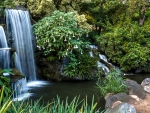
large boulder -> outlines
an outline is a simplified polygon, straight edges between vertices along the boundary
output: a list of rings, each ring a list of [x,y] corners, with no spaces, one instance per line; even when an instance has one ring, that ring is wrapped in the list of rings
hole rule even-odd
[[[103,113],[136,113],[136,109],[134,108],[135,107],[130,104],[126,103],[122,103],[118,105],[113,108],[108,109]]]
[[[60,62],[57,60],[50,61],[49,58],[50,57],[46,58],[41,58],[39,61],[38,68],[37,66],[38,74],[42,76],[40,77],[46,78],[48,80],[52,80],[61,81],[62,80],[61,73],[61,62]]]
[[[147,78],[143,80],[141,84],[144,88],[144,90],[149,93],[150,93],[150,78]]]
[[[142,99],[144,99],[146,96],[146,92],[144,90],[143,86],[142,86],[135,81],[131,80],[126,80],[125,83],[128,87],[129,91],[129,95],[135,95]]]
[[[119,93],[117,94],[108,96],[106,99],[105,109],[106,108],[111,108],[113,104],[117,101],[126,102],[135,102],[136,100],[125,93]]]

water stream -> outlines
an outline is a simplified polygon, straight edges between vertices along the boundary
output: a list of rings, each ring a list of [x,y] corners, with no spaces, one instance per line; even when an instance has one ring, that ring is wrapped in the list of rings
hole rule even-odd
[[[9,52],[10,48],[8,48],[8,46],[5,34],[4,30],[2,26],[0,26],[0,66],[2,69],[6,69],[10,68],[10,50]]]
[[[29,13],[30,12],[26,11],[11,9],[6,9],[6,14],[7,32],[8,32],[12,34],[12,39],[10,40],[13,40],[12,47],[15,48],[16,52],[16,53],[18,56],[18,57],[21,67],[19,67],[19,69],[27,78],[30,81],[36,80],[35,62],[34,60],[33,47],[32,41],[33,39],[33,34],[30,19]]]

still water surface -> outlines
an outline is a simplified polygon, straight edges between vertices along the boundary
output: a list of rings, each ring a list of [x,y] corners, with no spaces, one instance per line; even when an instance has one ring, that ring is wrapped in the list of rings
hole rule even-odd
[[[96,102],[98,103],[97,108],[101,108],[100,110],[104,109],[105,103],[104,99],[99,99],[100,95],[97,89],[96,88],[96,81],[74,81],[68,82],[69,81],[65,82],[49,82],[46,84],[39,87],[29,87],[32,88],[28,91],[33,94],[32,96],[31,94],[30,99],[35,100],[37,100],[42,97],[42,99],[41,100],[45,102],[43,103],[50,102],[54,99],[56,100],[58,95],[58,98],[59,96],[61,100],[66,100],[66,98],[68,98],[68,102],[70,102],[72,101],[74,97],[80,97],[80,102],[83,98],[84,100],[87,96],[88,104],[91,105],[93,96],[94,96],[94,102]]]
[[[72,81],[74,82],[70,81],[72,82],[48,82],[45,84],[39,87],[36,86],[30,87],[29,92],[33,94],[29,99],[36,100],[42,97],[42,99],[41,99],[44,103],[49,102],[50,102],[54,99],[56,100],[58,95],[58,98],[59,96],[61,100],[66,100],[67,96],[69,103],[75,97],[80,96],[80,100],[85,99],[87,95],[87,97],[89,105],[92,103],[92,99],[94,95],[94,101],[98,103],[97,108],[102,108],[99,110],[103,110],[105,105],[105,102],[103,98],[99,99],[100,95],[98,91],[97,89],[96,91],[96,81]],[[125,77],[136,81],[140,84],[144,79],[150,77],[150,74],[134,74],[130,75],[126,75]]]

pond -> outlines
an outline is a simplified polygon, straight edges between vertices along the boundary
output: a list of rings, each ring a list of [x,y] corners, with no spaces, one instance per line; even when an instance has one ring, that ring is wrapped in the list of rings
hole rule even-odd
[[[129,79],[134,80],[138,83],[141,84],[142,81],[146,78],[150,78],[150,74],[131,74],[124,76]]]
[[[87,97],[88,102],[89,106],[92,102],[93,95],[94,97],[94,102],[98,102],[97,109],[100,108],[100,110],[103,110],[105,105],[105,103],[104,99],[100,98],[99,99],[100,95],[96,88],[96,81],[73,81],[69,82],[67,81],[63,82],[46,82],[46,84],[39,87],[35,86],[36,87],[30,87],[30,88],[29,92],[33,94],[30,97],[30,99],[35,100],[37,100],[42,97],[41,101],[45,103],[50,102],[54,99],[56,100],[58,95],[59,98],[60,96],[60,99],[65,101],[66,99],[67,98],[68,98],[68,102],[70,102],[72,101],[74,97],[79,97],[79,100],[85,99]]]
[[[89,106],[92,102],[93,95],[94,97],[94,101],[98,103],[97,108],[98,109],[99,107],[101,112],[104,108],[105,110],[105,101],[102,97],[100,100],[100,95],[96,88],[96,81],[73,81],[67,82],[69,81],[61,82],[52,82],[48,81],[50,82],[45,82],[45,84],[40,86],[35,85],[35,86],[30,87],[29,91],[32,95],[30,97],[31,100],[37,100],[42,97],[41,102],[47,103],[48,102],[52,102],[53,99],[57,100],[57,96],[60,97],[61,100],[66,100],[67,96],[68,98],[68,102],[72,101],[73,98],[76,97],[80,96],[80,100],[85,99],[87,95],[88,102]],[[125,77],[136,81],[140,84],[144,79],[150,77],[150,74],[134,74],[130,75],[126,75]]]

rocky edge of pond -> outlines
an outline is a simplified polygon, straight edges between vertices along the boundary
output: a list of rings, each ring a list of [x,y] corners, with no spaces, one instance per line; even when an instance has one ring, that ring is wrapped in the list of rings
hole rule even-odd
[[[112,94],[110,93],[105,96],[106,103],[105,106],[106,110],[105,113],[150,113],[150,78],[147,78],[143,80],[141,84],[138,84],[136,81],[132,80],[126,80],[125,83],[128,87],[129,90],[129,94],[124,93],[124,92],[116,94]]]

